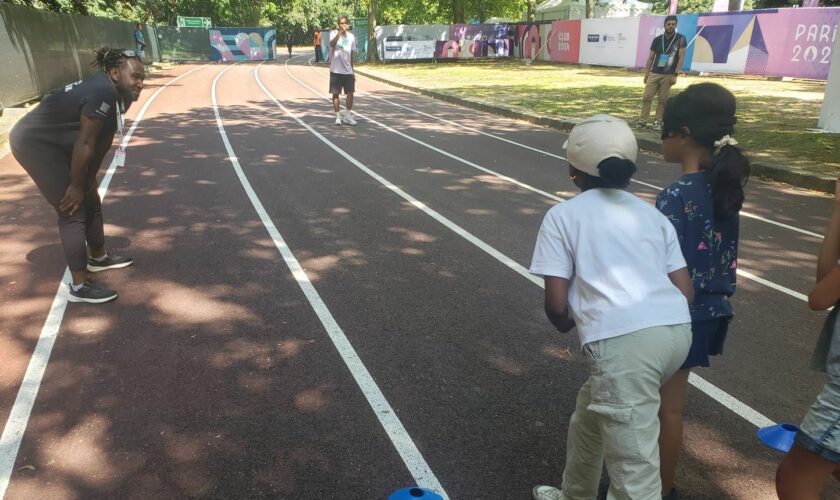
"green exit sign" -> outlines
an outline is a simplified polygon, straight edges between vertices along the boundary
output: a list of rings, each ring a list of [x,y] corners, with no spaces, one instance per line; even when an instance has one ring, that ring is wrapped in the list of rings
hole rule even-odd
[[[195,17],[177,16],[177,27],[200,28],[210,28],[212,25],[211,18],[207,17]]]

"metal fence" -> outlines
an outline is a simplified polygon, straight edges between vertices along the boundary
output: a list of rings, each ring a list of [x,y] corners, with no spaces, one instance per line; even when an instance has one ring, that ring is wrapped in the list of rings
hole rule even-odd
[[[0,2],[0,69],[0,108],[14,106],[40,97],[71,82],[85,78],[97,70],[90,65],[95,50],[103,46],[133,48],[135,24],[131,22],[91,17],[54,13]],[[150,29],[146,28],[144,34],[147,41],[146,54],[146,64],[159,59],[158,44]]]

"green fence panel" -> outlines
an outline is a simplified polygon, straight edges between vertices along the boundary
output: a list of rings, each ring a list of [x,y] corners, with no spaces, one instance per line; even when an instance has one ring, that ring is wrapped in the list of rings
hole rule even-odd
[[[162,60],[171,61],[198,60],[210,60],[211,52],[210,47],[209,30],[205,28],[194,28],[163,26],[156,26],[157,40]]]
[[[0,66],[3,70],[0,74],[0,107],[9,107],[38,98],[69,83],[85,78],[97,70],[91,66],[95,50],[104,46],[124,48],[134,48],[134,23],[102,18],[61,14],[3,3],[0,6]],[[160,57],[147,46],[145,62],[148,63]],[[152,31],[145,29],[145,38],[149,39]]]

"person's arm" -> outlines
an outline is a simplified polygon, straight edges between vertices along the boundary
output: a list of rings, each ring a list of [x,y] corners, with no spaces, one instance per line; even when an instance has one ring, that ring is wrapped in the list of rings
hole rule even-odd
[[[693,283],[688,272],[687,267],[684,267],[667,274],[671,281],[682,293],[685,296],[688,303],[693,305],[694,299],[694,288]]]
[[[685,58],[686,49],[687,48],[683,47],[678,50],[675,63],[675,72],[672,78],[672,84],[676,83],[678,75],[681,70],[681,67]]]
[[[329,44],[330,48],[334,49],[335,48],[340,37],[344,36],[344,31],[343,27],[339,24],[339,28],[336,32],[336,36],[331,39]]]
[[[549,276],[544,276],[545,292],[545,302],[544,306],[546,315],[550,322],[561,332],[566,333],[575,327],[575,322],[570,316],[568,304],[568,298],[569,280],[564,278]]]
[[[809,306],[814,310],[820,310],[829,308],[840,300],[840,266],[837,259],[840,258],[840,179],[837,179],[834,209],[823,241],[818,259],[816,281],[816,285],[809,295]]]
[[[837,261],[840,256],[840,178],[838,178],[836,188],[833,213],[829,222],[818,259],[817,273],[816,278],[817,283],[824,279],[829,272],[837,265]]]
[[[94,155],[90,164],[89,164],[86,176],[86,192],[92,189],[96,189],[96,176],[106,155],[111,148],[115,133],[111,133],[106,137],[101,138],[96,144]]]
[[[654,50],[650,50],[645,69],[644,83],[647,83],[655,57],[655,52]]]
[[[682,249],[682,245],[687,229],[687,220],[685,214],[685,203],[682,197],[668,187],[657,195],[655,205],[670,223],[673,230],[668,229],[665,236],[666,246],[666,251],[668,255],[668,277],[686,298],[689,304],[694,303],[694,286],[688,270]]]
[[[87,178],[88,169],[96,153],[96,139],[104,124],[103,120],[91,118],[82,114],[80,118],[80,131],[73,148],[70,167],[71,181],[64,196],[59,204],[59,209],[72,215],[78,210],[84,198],[85,185]]]

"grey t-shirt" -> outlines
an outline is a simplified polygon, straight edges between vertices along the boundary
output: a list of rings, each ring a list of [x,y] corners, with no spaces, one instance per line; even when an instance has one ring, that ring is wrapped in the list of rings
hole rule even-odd
[[[106,139],[113,136],[117,127],[116,109],[118,96],[114,85],[105,72],[99,72],[85,80],[73,83],[48,95],[34,110],[27,114],[16,124],[13,136],[26,147],[57,148],[70,158],[81,127],[81,116],[86,116],[93,119],[104,120],[103,127],[96,140]]]
[[[340,74],[353,74],[352,61],[352,54],[356,47],[356,39],[352,32],[347,31],[344,36],[339,38],[334,49],[331,48],[330,55],[330,72]],[[338,30],[332,30],[330,33],[330,41],[332,41],[338,33]]]

